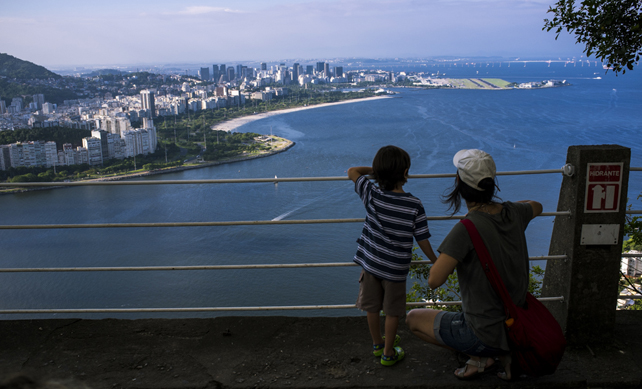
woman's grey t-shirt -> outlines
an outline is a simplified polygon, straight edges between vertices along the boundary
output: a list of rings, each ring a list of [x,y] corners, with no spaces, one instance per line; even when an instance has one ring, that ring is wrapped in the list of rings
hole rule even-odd
[[[486,276],[465,226],[461,223],[457,223],[438,248],[439,252],[450,256],[458,260],[457,271],[465,318],[479,339],[488,346],[509,350],[504,324],[505,314],[503,303],[493,289]],[[486,246],[514,302],[519,306],[524,305],[528,284],[529,262],[526,240],[524,232],[533,216],[531,204],[504,202],[502,212],[492,215],[487,213],[472,211],[465,217],[474,223]]]

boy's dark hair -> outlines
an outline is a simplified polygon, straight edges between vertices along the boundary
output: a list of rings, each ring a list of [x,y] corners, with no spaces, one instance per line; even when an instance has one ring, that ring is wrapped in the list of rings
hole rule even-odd
[[[461,209],[461,197],[466,201],[482,204],[487,204],[493,201],[493,199],[500,199],[495,195],[496,183],[494,178],[486,178],[480,181],[478,185],[484,191],[480,191],[471,187],[458,177],[457,178],[450,192],[442,196],[442,203],[449,205],[448,210],[453,209],[452,215],[456,214]]]
[[[396,146],[389,145],[381,148],[375,156],[372,164],[373,172],[373,177],[380,189],[391,191],[395,189],[399,183],[404,183],[407,181],[406,174],[406,170],[410,168],[410,157],[406,151]]]

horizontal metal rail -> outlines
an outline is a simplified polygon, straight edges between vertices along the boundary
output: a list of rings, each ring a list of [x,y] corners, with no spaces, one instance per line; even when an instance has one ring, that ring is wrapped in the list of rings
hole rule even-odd
[[[12,309],[0,310],[0,314],[28,314],[51,313],[138,313],[161,312],[212,312],[235,311],[264,311],[287,310],[304,310],[327,309],[357,309],[356,304],[345,304],[341,305],[314,305],[292,306],[264,306],[242,307],[204,307],[162,308],[133,308],[75,309]],[[449,301],[445,302],[424,302],[406,303],[407,306],[415,306],[419,307],[426,306],[457,305],[461,305],[461,301]],[[539,298],[540,301],[563,301],[564,297],[549,297],[547,298]]]
[[[642,253],[622,253],[621,256],[624,257],[642,257]]]
[[[629,215],[637,215],[642,214],[642,210],[627,210],[625,213]]]
[[[637,300],[642,299],[642,295],[619,295],[618,298],[618,300]]]
[[[87,224],[59,224],[29,225],[0,225],[0,230],[23,229],[59,229],[82,228],[138,228],[161,227],[201,227],[224,226],[261,225],[280,225],[303,224],[351,223],[363,223],[365,219],[361,218],[351,218],[347,219],[319,219],[297,220],[279,220],[247,221],[204,222],[175,222],[153,223],[109,223]],[[440,220],[463,219],[465,215],[456,215],[454,216],[437,216],[427,217],[428,220]],[[539,214],[541,216],[570,216],[571,212],[566,211],[562,212],[551,212]]]
[[[328,177],[307,177],[263,178],[229,179],[176,180],[121,180],[99,179],[87,181],[61,182],[36,182],[14,183],[0,183],[0,186],[13,187],[59,187],[82,186],[145,185],[166,185],[195,184],[258,183],[301,182],[318,181],[346,181],[350,179],[346,176],[330,176]],[[563,169],[550,169],[548,170],[537,170],[515,171],[497,172],[496,175],[516,175],[543,174],[562,173]],[[446,173],[442,174],[426,174],[410,175],[407,177],[411,179],[422,178],[454,178],[457,173]]]
[[[223,179],[181,180],[130,180],[123,177],[112,180],[109,178],[84,181],[64,182],[38,182],[6,183],[0,182],[0,187],[62,187],[85,186],[108,186],[131,185],[174,185],[209,184],[268,183],[291,182],[332,181],[346,181],[350,179],[346,176],[330,176],[328,177],[300,177],[270,178]],[[563,169],[547,169],[543,170],[536,170],[514,171],[497,172],[497,176],[545,174],[563,173]],[[423,174],[409,175],[408,179],[427,178],[454,178],[457,173],[444,173],[442,174]],[[642,168],[631,167],[629,171],[642,171]]]
[[[359,265],[353,262],[337,262],[333,263],[310,263],[288,264],[266,264],[244,265],[204,265],[182,266],[149,266],[127,267],[67,267],[45,268],[0,268],[0,273],[37,272],[90,272],[113,271],[175,271],[198,270],[227,270],[250,269],[275,269],[298,268],[346,267],[354,267]],[[547,256],[537,256],[529,257],[529,261],[542,260],[555,260],[566,259],[567,255],[551,255]],[[410,266],[431,265],[430,261],[421,260],[411,262]]]

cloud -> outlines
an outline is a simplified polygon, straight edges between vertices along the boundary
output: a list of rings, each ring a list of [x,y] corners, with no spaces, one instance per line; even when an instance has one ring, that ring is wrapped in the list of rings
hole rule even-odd
[[[183,10],[175,12],[166,12],[163,14],[170,15],[174,14],[183,15],[202,15],[214,13],[243,13],[243,11],[220,7],[202,6],[188,6]]]

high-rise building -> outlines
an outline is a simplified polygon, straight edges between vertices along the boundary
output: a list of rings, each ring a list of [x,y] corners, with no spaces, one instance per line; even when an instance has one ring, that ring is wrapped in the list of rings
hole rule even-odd
[[[324,70],[324,68],[325,62],[317,62],[316,65],[316,72],[319,73],[323,72]]]
[[[76,164],[76,157],[72,144],[68,143],[63,144],[64,161],[64,165],[72,165]],[[83,138],[83,140],[83,145],[85,142]],[[87,139],[91,139],[89,138],[84,138]]]
[[[339,66],[335,67],[335,77],[343,77],[343,68],[342,66]]]
[[[323,68],[324,76],[326,77],[330,77],[330,67],[329,63],[324,63],[324,70]]]
[[[236,77],[241,78],[243,75],[242,71],[243,65],[239,64],[236,67],[236,73],[235,71]]]
[[[44,102],[45,102],[43,94],[37,94],[33,95],[33,101],[36,109],[42,109]]]
[[[295,82],[297,82],[299,73],[299,63],[294,63],[293,66],[291,75],[291,79]]]
[[[212,68],[212,75],[211,79],[215,82],[218,82],[220,75],[219,70],[219,66],[217,65],[213,65]]]
[[[204,67],[206,68],[200,68],[199,74],[202,81],[208,81],[210,80],[209,67]]]
[[[155,108],[155,104],[154,93],[148,90],[141,90],[141,104],[143,109],[148,111],[148,117],[152,118],[156,116]],[[91,150],[87,149],[89,150],[90,158],[91,160]]]
[[[224,78],[223,81],[229,81],[227,78],[227,73],[226,66],[225,64],[221,64],[219,68],[219,72],[220,76]]]
[[[87,148],[89,163],[91,165],[101,165],[103,162],[102,148],[101,139],[93,137],[82,138],[83,146],[86,150]]]
[[[8,145],[0,145],[0,170],[7,170],[11,167],[10,148]]]
[[[229,67],[228,69],[227,67],[227,80],[229,81],[233,81],[235,78],[235,74],[234,69],[233,67]]]
[[[44,103],[42,106],[42,112],[45,114],[52,114],[54,111],[54,104],[50,103]]]
[[[110,155],[109,150],[109,144],[108,135],[110,135],[111,134],[106,131],[102,130],[96,130],[91,132],[92,137],[100,139],[101,143],[101,152],[103,160],[103,162],[110,159]],[[113,155],[113,150],[112,153]]]
[[[263,71],[266,71],[267,69],[267,64],[264,62],[263,61],[260,65],[260,69]]]
[[[312,65],[307,65],[306,68],[306,74],[311,75],[313,74],[314,70],[314,66]]]
[[[45,143],[45,147],[46,167],[48,168],[57,165],[57,146],[55,142],[51,141]]]

